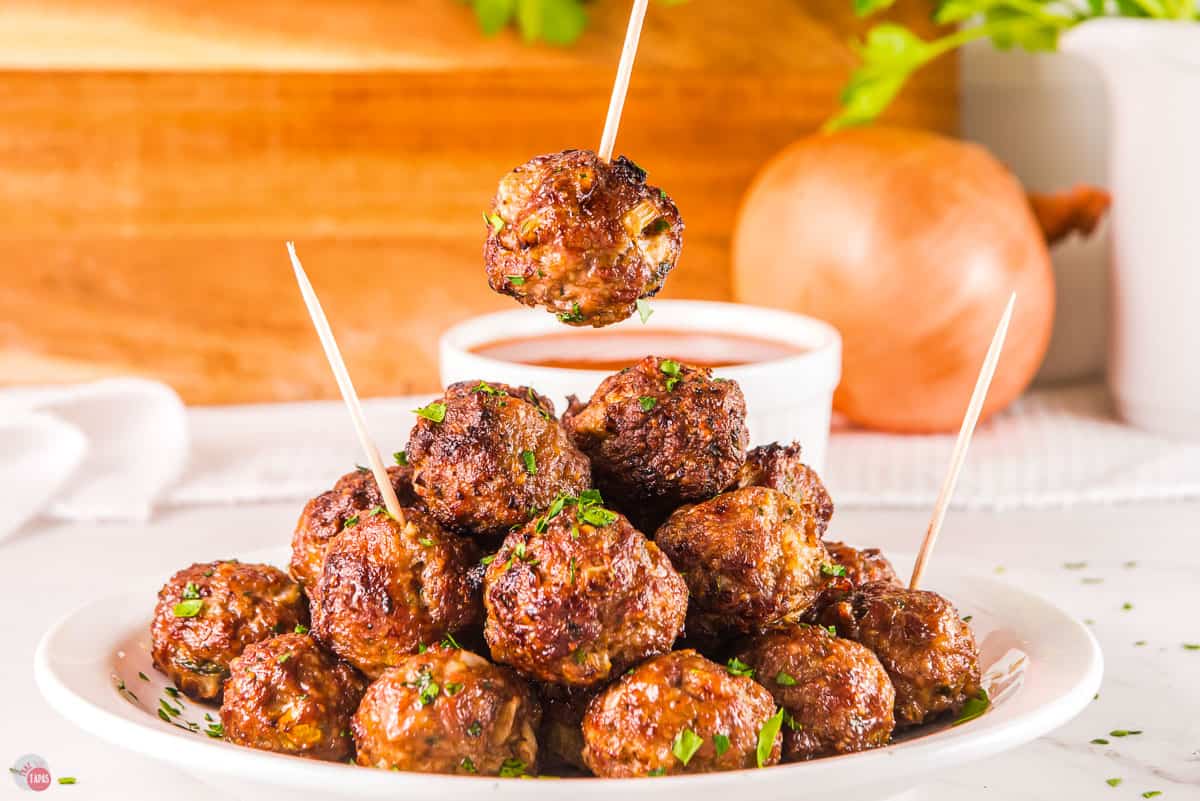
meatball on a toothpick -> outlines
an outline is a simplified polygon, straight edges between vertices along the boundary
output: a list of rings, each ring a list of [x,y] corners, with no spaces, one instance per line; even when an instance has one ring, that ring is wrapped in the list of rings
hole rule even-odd
[[[445,527],[483,537],[498,535],[529,520],[535,510],[549,506],[560,492],[576,494],[592,486],[588,459],[574,446],[553,414],[553,404],[532,390],[475,380],[449,386],[442,398],[419,410],[406,453],[414,472],[413,488],[431,514]]]
[[[488,235],[483,252],[490,288],[529,306],[543,306],[566,324],[599,327],[626,319],[635,312],[638,300],[655,295],[677,262],[682,245],[683,222],[676,207],[665,191],[645,183],[646,172],[622,155],[610,163],[588,150],[567,150],[560,153],[537,156],[502,178],[491,211],[483,213]]]

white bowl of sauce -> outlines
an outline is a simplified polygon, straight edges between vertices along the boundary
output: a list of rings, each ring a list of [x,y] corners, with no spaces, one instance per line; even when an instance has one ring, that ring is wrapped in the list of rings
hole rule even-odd
[[[443,385],[463,380],[483,380],[530,386],[553,400],[561,414],[569,394],[588,399],[602,379],[650,354],[691,364],[713,368],[714,374],[738,382],[746,398],[751,445],[797,440],[803,446],[805,461],[818,471],[824,470],[834,392],[841,376],[841,337],[831,325],[813,318],[784,311],[740,304],[687,300],[653,300],[653,314],[644,325],[637,317],[603,329],[567,327],[541,310],[522,309],[474,317],[452,327],[440,339],[440,372]]]

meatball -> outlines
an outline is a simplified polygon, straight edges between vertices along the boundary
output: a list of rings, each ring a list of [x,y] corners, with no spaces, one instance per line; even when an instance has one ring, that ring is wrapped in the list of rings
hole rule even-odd
[[[738,675],[688,649],[650,659],[624,676],[590,702],[583,722],[584,762],[599,777],[634,777],[730,770],[777,764],[780,759],[782,712],[778,712],[769,691],[746,676]]]
[[[413,486],[432,515],[446,527],[489,538],[527,521],[536,509],[546,508],[561,491],[576,494],[591,486],[589,461],[571,442],[561,425],[554,419],[552,404],[531,390],[473,381],[452,385],[441,400],[426,406],[411,433],[407,453],[414,470]]]
[[[598,505],[594,491],[579,498],[559,498],[545,514],[510,534],[487,567],[484,579],[484,601],[487,613],[484,632],[493,657],[540,681],[580,687],[595,686],[649,656],[668,652],[683,627],[687,605],[687,587],[664,553],[620,515]]]
[[[622,155],[610,163],[585,150],[568,150],[561,153],[539,156],[513,170],[500,181],[492,212],[483,214],[489,233],[484,249],[485,268],[491,288],[528,306],[544,306],[564,323],[599,327],[623,320],[635,313],[637,300],[657,294],[680,255],[684,226],[676,206],[663,190],[645,183],[646,172]]]
[[[734,487],[762,486],[778,490],[791,497],[803,506],[808,514],[816,518],[820,523],[823,534],[834,512],[833,501],[817,473],[801,461],[801,446],[794,442],[789,445],[772,444],[755,447],[747,453],[745,462],[737,474]]]
[[[373,679],[423,646],[473,625],[482,616],[477,592],[472,591],[466,575],[478,556],[474,542],[444,531],[430,516],[420,510],[407,509],[407,525],[401,525],[385,511],[365,515],[339,535],[328,550],[313,609],[313,634],[339,656]]]
[[[893,711],[895,692],[887,673],[874,654],[859,643],[836,637],[824,628],[797,626],[764,635],[749,642],[737,657],[755,670],[757,680],[771,692],[775,700],[789,715],[784,728],[783,752],[785,761],[796,761],[834,754],[855,752],[886,745],[894,726]]]
[[[520,776],[535,772],[538,752],[536,734],[540,719],[540,708],[528,685],[511,671],[466,650],[437,646],[422,654],[404,657],[369,687],[351,723],[359,765],[396,770],[444,773]]]
[[[353,755],[353,742],[349,733],[350,720],[366,688],[366,682],[354,669],[323,651],[311,637],[301,633],[288,633],[251,645],[232,663],[230,676],[225,683],[221,717],[226,739],[236,744],[258,749],[330,761],[344,761]]]
[[[856,586],[869,583],[882,582],[898,586],[902,584],[890,562],[878,548],[858,549],[840,542],[825,540],[824,544],[834,566],[844,569],[836,571]]]
[[[542,705],[543,717],[539,735],[540,755],[543,770],[554,773],[578,771],[588,771],[582,756],[583,745],[582,722],[588,705],[599,691],[592,688],[573,688],[543,683],[538,689]]]
[[[348,522],[385,504],[372,472],[362,468],[341,477],[332,489],[317,496],[307,503],[297,524],[292,541],[292,555],[289,570],[291,575],[310,596],[314,592],[321,574],[325,553],[331,541]],[[412,506],[417,502],[412,487],[412,470],[406,466],[393,466],[388,468],[388,473],[397,496],[403,506]]]
[[[717,496],[711,500],[677,510],[657,532],[655,540],[686,580],[691,595],[687,625],[689,637],[721,639],[728,636],[749,635],[800,620],[815,602],[823,588],[822,567],[830,560],[821,543],[819,520],[807,513],[802,505],[776,489],[749,487]]]
[[[949,601],[934,592],[907,589],[882,582],[866,584],[826,608],[819,617],[822,624],[834,626],[840,635],[861,643],[874,652],[892,680],[895,690],[895,715],[898,728],[922,724],[944,714],[956,714],[969,698],[977,695],[980,688],[979,652],[972,632]]]
[[[695,368],[670,359],[649,356],[634,365],[604,379],[585,406],[572,397],[572,404],[563,421],[576,445],[591,459],[595,484],[612,504],[629,516],[638,525],[648,532],[680,504],[709,498],[728,487],[742,463],[749,437],[745,422],[745,400],[737,382],[715,379],[707,368]]]
[[[220,701],[223,679],[229,674],[230,664],[247,646],[309,622],[307,607],[299,586],[278,568],[263,564],[245,564],[230,560],[194,564],[174,574],[159,592],[151,629],[153,663],[187,695],[197,701]]]

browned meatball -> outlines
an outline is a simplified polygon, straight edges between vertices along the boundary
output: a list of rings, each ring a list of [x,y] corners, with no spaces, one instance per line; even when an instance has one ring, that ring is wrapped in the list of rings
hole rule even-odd
[[[384,501],[372,473],[363,467],[341,477],[332,489],[317,496],[307,503],[297,524],[292,541],[292,554],[289,571],[291,575],[310,596],[314,592],[321,574],[325,553],[332,539],[340,532],[347,522],[384,505]],[[413,506],[417,500],[412,487],[412,470],[406,466],[392,466],[387,469],[397,496],[403,506]]]
[[[895,693],[889,677],[877,658],[869,649],[853,641],[836,637],[824,628],[798,626],[760,636],[748,643],[737,658],[755,670],[757,680],[771,692],[776,703],[790,715],[785,722],[783,752],[785,761],[803,760],[834,754],[855,752],[886,745],[894,726],[893,710]]]
[[[425,653],[406,657],[370,685],[351,723],[359,766],[419,772],[517,776],[535,773],[538,753],[536,734],[540,719],[540,709],[528,685],[510,670],[492,664],[472,652],[453,648],[434,647]]]
[[[164,673],[188,696],[199,701],[220,701],[223,679],[229,674],[230,663],[249,645],[308,623],[308,611],[300,587],[278,568],[263,564],[246,564],[230,560],[194,564],[174,574],[160,590],[151,628],[153,662],[156,668]]]
[[[898,586],[902,584],[890,562],[878,548],[857,549],[842,542],[825,540],[824,544],[834,566],[834,571],[825,570],[843,576],[856,586],[869,583],[884,582]]]
[[[960,710],[968,698],[978,694],[980,686],[979,652],[972,632],[949,601],[934,592],[907,589],[887,583],[872,583],[864,585],[824,610],[819,618],[823,624],[835,626],[839,635],[858,641],[873,651],[887,671],[895,688],[895,713],[897,728],[918,725],[944,714],[953,714]]]
[[[751,486],[762,486],[778,490],[791,497],[803,506],[806,512],[819,521],[823,534],[834,512],[833,501],[817,473],[801,461],[801,446],[794,442],[789,445],[772,444],[755,447],[747,453],[745,462],[737,474],[734,486],[740,488]]]
[[[583,722],[584,761],[598,777],[634,777],[730,770],[774,765],[780,760],[782,717],[768,691],[748,677],[734,675],[721,666],[688,649],[657,657],[635,668],[595,698],[589,706]]]
[[[597,505],[594,491],[580,499],[560,499],[542,516],[511,533],[488,566],[484,580],[484,598],[487,614],[484,633],[494,658],[540,681],[576,686],[595,686],[648,656],[668,652],[683,627],[687,603],[687,586],[660,549],[630,525],[624,517]]]
[[[592,688],[574,688],[550,684],[541,684],[538,689],[543,715],[539,738],[541,763],[543,771],[553,773],[570,773],[574,771],[588,771],[582,755],[583,746],[582,721],[588,705],[599,691]]]
[[[544,306],[566,324],[602,326],[628,318],[635,312],[637,300],[656,294],[680,255],[684,226],[675,205],[663,190],[645,183],[646,173],[622,155],[607,164],[590,151],[571,150],[540,156],[514,169],[500,181],[492,212],[483,214],[489,232],[483,254],[490,287],[529,306]]]
[[[414,470],[414,488],[434,517],[446,527],[486,537],[504,533],[508,528],[527,522],[534,510],[547,507],[560,491],[577,493],[591,486],[590,468],[586,457],[573,445],[561,425],[554,418],[551,403],[530,390],[474,381],[452,385],[442,399],[427,406],[411,433],[407,453]]]
[[[713,638],[752,634],[798,620],[809,610],[822,590],[822,565],[830,561],[821,543],[819,521],[806,513],[802,505],[775,489],[750,487],[717,496],[709,501],[677,510],[657,532],[655,540],[686,580],[691,595],[687,625],[689,636]]]
[[[373,679],[423,646],[472,625],[482,616],[478,595],[470,586],[466,574],[479,555],[473,542],[443,530],[430,516],[419,510],[408,508],[404,527],[385,512],[366,514],[339,535],[328,550],[313,609],[313,634],[337,654]]]
[[[227,741],[248,747],[323,760],[344,761],[353,754],[353,741],[349,733],[350,720],[366,688],[366,682],[354,669],[323,651],[311,637],[300,633],[288,633],[251,645],[232,663],[230,676],[225,682],[221,719]]]
[[[586,406],[574,400],[563,421],[577,446],[591,459],[594,481],[608,500],[647,532],[680,504],[712,497],[730,484],[742,464],[748,439],[744,398],[737,382],[713,379],[708,368],[696,368],[668,359],[651,356],[603,380]]]

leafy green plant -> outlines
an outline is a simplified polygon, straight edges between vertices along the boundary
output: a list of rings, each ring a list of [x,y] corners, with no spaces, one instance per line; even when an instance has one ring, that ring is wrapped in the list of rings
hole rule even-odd
[[[1107,16],[1137,17],[1181,21],[1200,20],[1199,0],[1081,0],[1077,3],[1058,0],[941,0],[932,17],[937,24],[960,26],[956,31],[932,40],[923,40],[902,25],[885,22],[873,26],[856,49],[861,61],[841,93],[841,110],[825,124],[826,131],[870,123],[885,110],[914,72],[938,57],[975,39],[989,39],[1001,51],[1019,47],[1032,52],[1056,50],[1061,32],[1090,19]],[[896,0],[853,0],[856,15],[865,17],[891,7]]]
[[[493,36],[514,22],[525,41],[530,43],[541,40],[554,45],[566,46],[574,43],[584,31],[588,22],[586,7],[588,0],[462,0],[472,8],[484,35]],[[680,5],[688,0],[658,0],[664,5]]]

